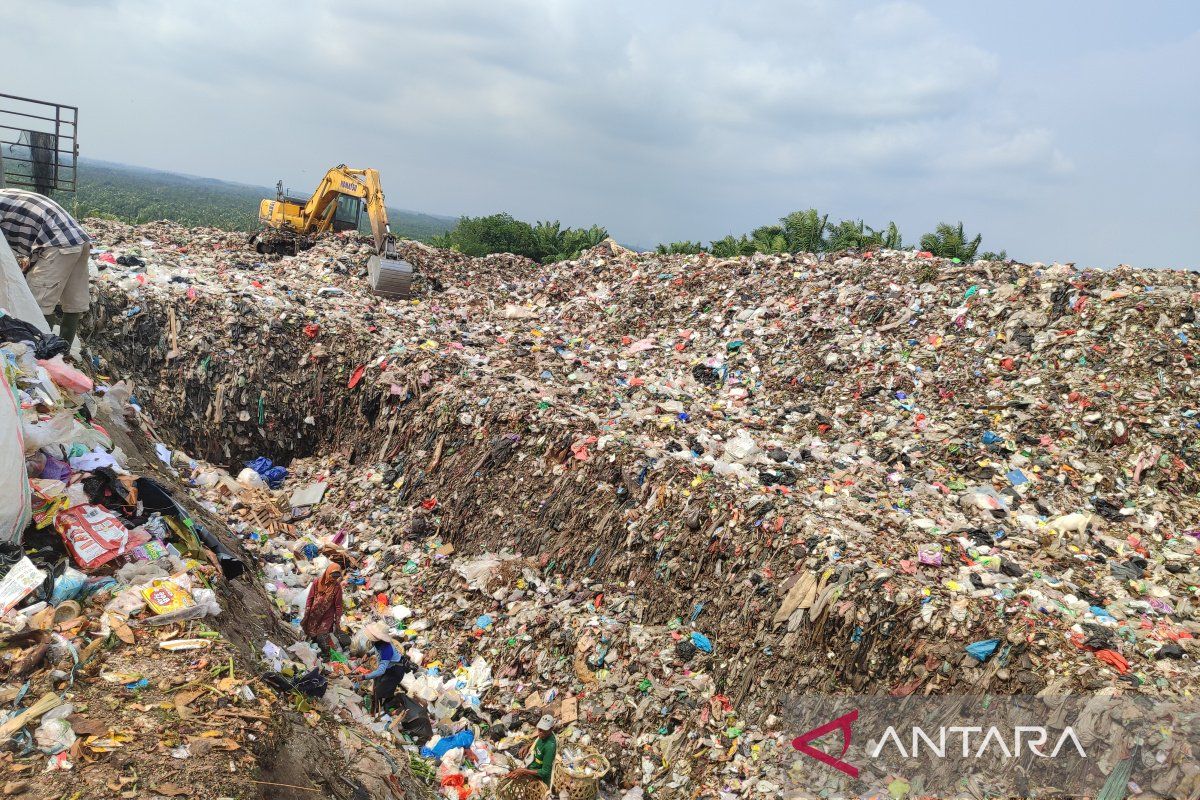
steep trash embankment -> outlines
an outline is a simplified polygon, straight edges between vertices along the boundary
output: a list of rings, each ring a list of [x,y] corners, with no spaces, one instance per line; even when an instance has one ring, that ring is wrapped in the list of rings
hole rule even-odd
[[[1197,485],[1195,314],[1200,278],[1190,273],[949,262],[909,253],[771,256],[732,260],[630,254],[608,245],[575,261],[540,267],[513,257],[468,258],[411,244],[408,255],[437,287],[412,302],[383,302],[365,290],[362,246],[331,237],[300,257],[267,264],[217,232],[157,224],[136,229],[97,221],[101,241],[115,252],[137,249],[150,266],[104,271],[93,347],[110,373],[132,378],[162,437],[192,455],[236,470],[254,456],[312,459],[297,466],[333,486],[313,523],[389,547],[434,536],[466,555],[508,550],[528,557],[527,568],[566,580],[563,597],[603,611],[606,598],[619,598],[621,618],[665,637],[661,664],[634,658],[654,650],[634,634],[609,658],[576,630],[555,632],[552,615],[522,621],[519,632],[537,631],[513,674],[537,675],[547,653],[583,655],[585,666],[561,674],[559,691],[580,698],[580,718],[630,730],[642,746],[678,755],[678,735],[719,746],[747,741],[737,724],[774,732],[789,692],[1022,693],[1093,690],[1117,684],[1162,697],[1194,685]],[[646,766],[636,750],[621,757],[625,774],[680,787],[714,780],[729,764]],[[588,668],[618,664],[656,702],[606,705],[607,677]],[[504,593],[445,622],[463,629],[458,646],[488,652],[498,646],[462,620],[480,610],[505,615]],[[680,688],[688,673],[712,684]]]

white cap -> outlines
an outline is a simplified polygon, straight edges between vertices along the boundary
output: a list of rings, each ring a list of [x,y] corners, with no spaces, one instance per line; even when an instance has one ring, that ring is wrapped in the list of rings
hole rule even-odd
[[[550,731],[554,728],[555,721],[554,717],[548,714],[541,717],[536,726],[537,730],[542,731]]]

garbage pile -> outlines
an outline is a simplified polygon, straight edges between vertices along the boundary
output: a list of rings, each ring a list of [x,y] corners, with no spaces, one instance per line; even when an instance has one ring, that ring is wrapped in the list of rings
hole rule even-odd
[[[235,671],[230,647],[211,625],[222,610],[212,586],[242,574],[246,565],[178,503],[168,487],[151,475],[136,472],[116,438],[139,413],[126,383],[98,384],[65,360],[66,341],[6,314],[0,320],[0,534],[0,752],[6,797],[33,791],[50,798],[78,791],[97,796],[145,790],[160,796],[192,795],[192,783],[211,778],[214,769],[230,777],[196,796],[216,796],[217,788],[253,792],[254,743],[265,741],[272,697],[250,687],[254,676]],[[160,445],[160,455],[168,465],[172,454]]]
[[[295,620],[311,580],[338,559],[350,577],[345,637],[381,621],[418,666],[405,689],[429,712],[433,746],[469,731],[472,742],[443,752],[438,781],[451,790],[485,791],[492,764],[547,711],[559,721],[562,753],[574,745],[606,758],[609,789],[668,797],[775,797],[815,777],[789,746],[787,700],[798,693],[1019,694],[1088,692],[1115,687],[1152,697],[1174,698],[1196,687],[1197,481],[1195,314],[1200,278],[1191,273],[979,262],[964,265],[913,252],[718,258],[637,254],[609,245],[563,263],[538,267],[513,256],[474,259],[413,245],[406,256],[427,274],[426,293],[408,303],[382,301],[366,288],[364,250],[354,239],[329,237],[301,255],[266,264],[228,235],[158,223],[137,228],[97,221],[91,224],[111,261],[97,279],[101,310],[90,344],[104,372],[131,377],[163,440],[222,469],[200,466],[190,478],[215,512],[225,515],[265,563],[265,579],[283,614]],[[371,659],[345,655],[342,669],[306,648],[279,648],[278,669],[332,675],[333,712],[397,741],[414,734],[364,707],[352,673]],[[258,457],[288,470],[279,488],[233,479]]]

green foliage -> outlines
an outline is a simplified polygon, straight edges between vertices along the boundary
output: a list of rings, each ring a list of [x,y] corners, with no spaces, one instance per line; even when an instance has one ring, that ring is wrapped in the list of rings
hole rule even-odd
[[[683,241],[671,243],[670,245],[659,244],[656,248],[657,253],[663,255],[698,254],[706,251],[701,242]]]
[[[991,261],[1008,261],[1008,256],[1006,250],[1002,250],[997,253],[992,251],[986,251],[978,256],[978,260]]]
[[[889,220],[887,229],[877,234],[879,238],[879,246],[888,249],[898,250],[903,248],[903,239],[895,223]],[[877,233],[872,229],[873,234]]]
[[[872,237],[873,231],[869,232],[862,219],[857,222],[849,220],[844,220],[831,228],[827,242],[827,246],[830,251],[835,251],[851,249],[861,249],[867,246],[866,242]]]
[[[925,234],[920,240],[921,249],[931,253],[936,256],[947,258],[957,258],[965,262],[973,261],[982,239],[982,235],[978,235],[973,239],[968,241],[964,232],[961,220],[955,227],[947,223],[939,223],[934,233]]]
[[[837,251],[851,249],[859,251],[879,248],[898,249],[902,246],[902,238],[894,222],[889,222],[887,230],[877,231],[861,221],[844,220],[831,228],[826,246],[828,251]]]
[[[722,258],[730,258],[753,255],[757,250],[755,242],[750,239],[745,235],[735,239],[732,235],[728,235],[722,239],[710,242],[710,252],[715,256]]]
[[[560,221],[539,221],[534,227],[505,213],[481,217],[462,217],[453,229],[432,239],[430,243],[438,247],[452,248],[467,255],[476,256],[505,252],[548,263],[576,258],[583,251],[599,244],[609,235],[604,228],[594,225],[586,229],[562,228]]]
[[[469,256],[482,256],[494,253],[505,252],[536,259],[538,252],[537,241],[532,226],[525,222],[517,220],[506,212],[487,216],[476,217],[462,216],[454,229],[447,234],[451,247]]]
[[[773,253],[780,253],[788,251],[788,242],[782,226],[776,225],[767,225],[754,229],[749,236],[755,247],[756,252]]]
[[[820,252],[826,249],[826,241],[824,237],[828,215],[821,216],[816,209],[811,208],[805,211],[792,212],[781,219],[783,234],[786,240],[788,250],[794,252]]]
[[[78,187],[76,196],[64,195],[56,198],[70,211],[80,218],[95,217],[120,220],[135,224],[165,219],[191,226],[207,226],[236,231],[255,231],[260,227],[257,218],[260,199],[275,197],[275,189],[181,175],[112,163],[81,160],[78,169]],[[392,231],[401,237],[425,241],[453,227],[454,219],[389,209],[388,213]],[[363,214],[363,232],[370,229]]]
[[[724,258],[752,255],[757,252],[772,254],[791,252],[819,252],[851,249],[862,250],[881,248],[900,249],[903,245],[901,234],[893,221],[885,229],[877,230],[866,225],[864,221],[844,220],[833,226],[828,227],[828,216],[811,209],[794,212],[780,219],[780,224],[761,226],[739,237],[728,235],[721,239],[710,242],[710,250],[713,255]],[[701,251],[699,243],[677,242],[670,245],[658,245],[657,250],[660,254],[673,253],[692,253]]]

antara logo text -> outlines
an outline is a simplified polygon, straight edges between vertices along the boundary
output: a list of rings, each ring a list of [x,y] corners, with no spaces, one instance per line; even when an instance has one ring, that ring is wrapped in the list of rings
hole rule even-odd
[[[1045,726],[1016,726],[1008,732],[994,725],[987,728],[976,726],[945,726],[934,729],[934,736],[919,726],[913,726],[905,738],[893,726],[889,726],[877,742],[869,743],[868,756],[872,760],[894,754],[910,760],[923,756],[941,759],[958,757],[979,759],[988,756],[1008,759],[1019,758],[1025,750],[1041,758],[1056,758],[1068,743],[1083,759],[1088,756],[1073,728],[1069,726],[1064,729],[1050,753],[1043,751],[1051,735]],[[792,745],[796,750],[854,778],[859,777],[859,768],[840,759],[849,751],[853,734],[852,724],[860,717],[857,709],[794,738]],[[842,749],[838,758],[814,748],[810,743],[836,730],[842,733]]]

